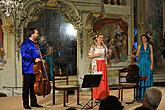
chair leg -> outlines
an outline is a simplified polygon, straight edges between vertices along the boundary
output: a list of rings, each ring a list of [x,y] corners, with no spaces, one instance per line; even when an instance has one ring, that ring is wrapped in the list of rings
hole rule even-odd
[[[63,106],[66,107],[66,91],[64,89],[63,100]]]
[[[57,104],[55,102],[56,96],[55,95],[55,91],[54,89],[53,96],[53,105]]]
[[[136,86],[134,89],[134,99],[136,99]]]
[[[79,87],[77,90],[77,105],[79,105]]]
[[[123,86],[121,89],[121,101],[123,101]]]
[[[66,95],[67,93],[66,97],[67,95],[66,100],[67,104],[68,102],[68,89]]]
[[[119,87],[118,94],[118,98],[121,99],[120,95],[120,91],[121,87]]]

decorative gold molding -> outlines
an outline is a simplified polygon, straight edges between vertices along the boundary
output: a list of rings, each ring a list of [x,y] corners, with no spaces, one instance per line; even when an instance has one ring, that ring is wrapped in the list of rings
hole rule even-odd
[[[46,4],[46,6],[48,6],[52,7],[57,6],[57,0],[48,0]]]
[[[81,21],[80,13],[79,12],[75,6],[70,2],[63,0],[59,1],[57,1],[57,6],[55,8],[58,10],[56,11],[60,11],[64,16],[66,21],[71,22],[74,26],[78,25]]]
[[[21,17],[20,18],[20,22],[21,24],[20,25],[24,27],[26,27],[28,23],[34,21],[38,20],[38,14],[42,9],[44,7],[44,3],[43,3],[40,1],[29,1],[31,2],[27,2],[27,3],[24,7],[22,11]]]
[[[52,8],[52,10],[56,10],[63,14],[63,17],[64,15],[66,21],[71,23],[76,27],[79,29],[79,26],[81,22],[81,16],[77,8],[73,3],[67,0],[50,0],[45,3],[40,0],[28,0],[23,4],[25,4],[22,10],[20,10],[20,13],[19,18],[16,18],[15,21],[17,25],[16,26],[16,35],[15,33],[16,40],[16,44],[17,52],[19,52],[20,43],[20,37],[22,37],[21,32],[22,34],[23,28],[21,27],[27,27],[28,23],[38,20],[38,16],[41,11],[45,8]],[[13,32],[14,25],[11,23],[7,23],[9,24],[5,25],[5,30],[6,28],[9,32]]]
[[[10,34],[14,32],[14,26],[13,21],[12,23],[10,19],[7,19],[6,23],[2,25],[3,30],[5,30]]]

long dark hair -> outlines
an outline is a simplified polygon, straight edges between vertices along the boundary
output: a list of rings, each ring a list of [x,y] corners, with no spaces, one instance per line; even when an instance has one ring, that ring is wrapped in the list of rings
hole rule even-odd
[[[141,40],[142,42],[142,37],[145,36],[147,40],[148,43],[150,39],[146,34],[142,34],[144,35],[141,35]]]

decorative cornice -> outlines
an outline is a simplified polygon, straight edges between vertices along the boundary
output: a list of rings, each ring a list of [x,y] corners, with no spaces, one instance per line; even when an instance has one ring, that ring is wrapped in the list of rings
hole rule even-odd
[[[26,26],[29,22],[36,21],[38,18],[38,14],[42,9],[44,7],[44,3],[43,3],[39,0],[32,0],[28,2],[27,2],[24,7],[22,11],[21,17],[20,20],[21,24],[19,25],[22,25]]]
[[[38,20],[38,16],[41,11],[45,8],[53,8],[53,10],[57,10],[58,11],[64,15],[66,21],[72,23],[78,30],[81,23],[81,18],[78,10],[74,4],[68,0],[50,0],[46,2],[47,1],[39,0],[26,0],[28,1],[23,1],[24,3],[23,9],[19,10],[19,15],[17,12],[16,14],[13,18],[13,22],[8,22],[4,25],[4,29],[6,29],[10,34],[10,32],[14,32],[14,34],[16,41],[16,46],[18,54],[19,54],[20,43],[21,43],[20,37],[22,37],[21,34],[23,30],[22,29],[23,27],[27,27],[28,23],[31,22]],[[52,3],[52,5],[49,4]]]
[[[81,20],[81,18],[77,8],[73,5],[75,4],[73,4],[67,0],[59,0],[61,1],[57,1],[57,5],[54,7],[58,10],[56,11],[60,11],[64,16],[66,21],[72,22],[74,24],[79,24]]]
[[[64,15],[66,22],[70,22],[71,23],[77,28],[81,21],[81,17],[80,14],[78,10],[74,5],[74,4],[67,0],[50,0],[45,3],[44,3],[39,0],[32,0],[30,1],[25,3],[20,19],[20,23],[22,23],[19,25],[23,25],[25,28],[29,22],[36,21],[38,19],[38,15],[40,11],[45,8],[57,10],[58,11]],[[52,3],[51,5],[49,4]]]
[[[49,0],[46,2],[46,6],[52,7],[57,6],[57,0]]]

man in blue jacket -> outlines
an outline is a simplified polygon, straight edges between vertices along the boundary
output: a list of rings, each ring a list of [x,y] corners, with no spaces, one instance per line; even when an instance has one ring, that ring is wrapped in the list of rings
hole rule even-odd
[[[37,41],[39,34],[38,30],[35,28],[31,28],[29,32],[29,37],[22,43],[21,48],[22,64],[23,83],[23,91],[22,95],[23,103],[23,107],[26,109],[31,109],[32,106],[33,107],[44,107],[42,106],[37,103],[37,99],[35,94],[34,91],[34,87],[35,77],[36,77],[34,72],[33,70],[33,66],[35,62],[37,62],[41,61],[40,57],[40,53],[38,48],[37,48],[35,44]],[[31,103],[31,107],[29,105],[29,93],[30,95]]]

